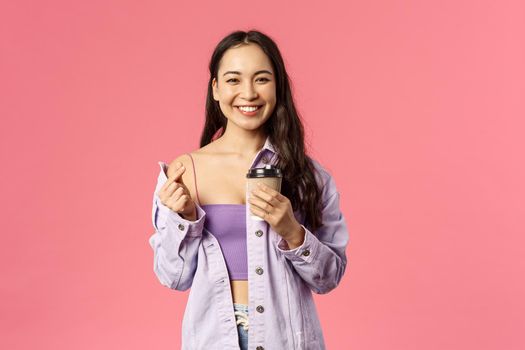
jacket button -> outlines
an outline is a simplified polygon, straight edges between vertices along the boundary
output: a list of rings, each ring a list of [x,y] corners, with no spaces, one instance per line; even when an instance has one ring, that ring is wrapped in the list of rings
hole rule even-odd
[[[261,237],[263,235],[263,231],[261,230],[257,230],[255,233],[255,234],[257,237]]]
[[[264,347],[260,346],[258,346],[257,345],[256,350],[264,350]]]
[[[178,227],[181,231],[183,231],[185,227],[183,224],[179,224]]]
[[[263,269],[261,267],[257,267],[255,270],[255,271],[258,275],[262,275],[263,273]]]
[[[256,307],[256,311],[260,313],[263,313],[264,311],[264,307],[260,305]]]
[[[303,256],[309,256],[310,255],[310,251],[307,249],[305,249],[302,253]]]

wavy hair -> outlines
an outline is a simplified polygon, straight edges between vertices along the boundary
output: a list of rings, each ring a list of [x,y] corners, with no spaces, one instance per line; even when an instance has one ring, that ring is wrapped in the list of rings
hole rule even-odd
[[[230,48],[249,43],[257,44],[265,53],[271,62],[276,82],[276,105],[272,114],[263,126],[277,153],[277,161],[275,165],[283,172],[281,191],[290,201],[294,211],[297,210],[304,215],[304,225],[313,232],[322,225],[321,194],[321,189],[315,178],[316,169],[310,157],[305,153],[304,138],[304,128],[294,104],[288,75],[280,52],[275,42],[268,36],[256,30],[246,31],[234,31],[222,39],[217,45],[213,52],[209,65],[210,75],[206,100],[206,119],[200,142],[200,148],[221,136],[227,125],[227,119],[220,109],[219,102],[214,100],[212,82],[214,77],[218,82],[218,72],[220,61],[226,51]]]

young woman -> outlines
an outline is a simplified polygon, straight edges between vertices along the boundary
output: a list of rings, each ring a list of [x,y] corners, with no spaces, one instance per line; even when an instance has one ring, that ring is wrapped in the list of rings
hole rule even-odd
[[[347,261],[345,251],[349,238],[346,223],[339,206],[339,194],[333,178],[320,164],[305,154],[303,127],[295,108],[284,63],[276,44],[269,37],[258,31],[236,31],[224,38],[215,48],[209,65],[210,75],[206,105],[206,118],[199,149],[177,157],[168,165],[162,161],[154,195],[152,217],[155,230],[149,241],[154,253],[154,272],[163,286],[182,291],[191,288],[182,323],[182,349],[254,349],[259,350],[304,349],[313,350],[326,348],[312,293],[323,294],[335,289],[344,274]],[[264,185],[246,194],[246,174],[250,168],[263,167],[269,163],[283,172],[281,192]],[[260,216],[264,221],[252,220],[251,215]],[[184,132],[183,128],[177,128],[176,133]]]

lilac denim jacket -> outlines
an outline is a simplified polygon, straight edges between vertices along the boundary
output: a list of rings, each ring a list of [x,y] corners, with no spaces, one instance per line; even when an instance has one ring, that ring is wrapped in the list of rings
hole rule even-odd
[[[322,187],[323,226],[313,233],[304,227],[306,233],[303,245],[290,250],[285,242],[270,226],[266,221],[257,221],[250,219],[249,205],[246,211],[248,261],[249,325],[249,349],[262,350],[304,349],[310,350],[325,349],[323,335],[312,293],[326,294],[338,285],[345,271],[347,261],[345,252],[349,239],[346,223],[339,206],[340,196],[333,178],[317,161],[312,160],[321,177],[317,179]],[[225,262],[217,238],[203,226],[207,213],[197,204],[197,221],[186,220],[161,203],[157,193],[167,179],[167,164],[159,161],[160,170],[153,198],[152,220],[155,231],[148,240],[154,253],[153,270],[161,284],[174,290],[184,291],[191,287],[182,322],[182,349],[239,349],[238,337],[229,277]],[[268,137],[263,147],[254,158],[251,167],[262,167],[266,164],[275,164],[275,151]],[[300,225],[305,224],[302,215],[296,211],[295,215]]]

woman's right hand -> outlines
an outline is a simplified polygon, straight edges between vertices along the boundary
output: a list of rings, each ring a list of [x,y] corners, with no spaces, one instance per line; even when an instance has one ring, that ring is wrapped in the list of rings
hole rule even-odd
[[[179,213],[185,220],[195,221],[197,214],[196,206],[187,187],[183,182],[182,175],[185,171],[185,168],[181,162],[177,162],[175,165],[175,171],[170,175],[165,183],[158,192],[157,194],[160,199],[161,203],[175,212]],[[172,172],[169,170],[168,174]]]

